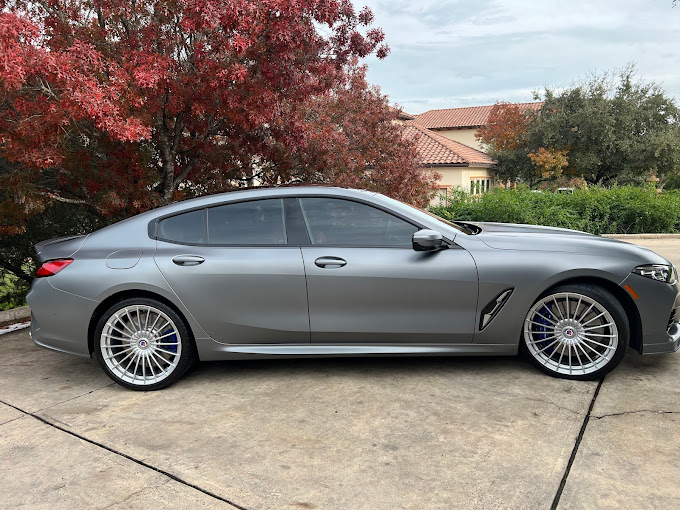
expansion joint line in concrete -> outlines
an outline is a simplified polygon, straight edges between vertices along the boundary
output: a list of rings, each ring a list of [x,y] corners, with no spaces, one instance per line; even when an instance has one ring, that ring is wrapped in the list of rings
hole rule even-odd
[[[244,507],[225,498],[180,478],[173,474],[140,460],[83,436],[77,433],[64,428],[41,417],[31,412],[27,411],[0,399],[0,403],[12,408],[27,416],[29,416],[47,425],[95,446],[99,447],[112,453],[127,459],[139,465],[152,470],[169,478],[177,482],[200,492],[213,498],[228,504],[239,510],[249,510]]]
[[[560,499],[579,448],[592,413],[593,408],[601,388],[604,381],[604,377],[599,381],[595,390],[589,407],[584,419],[572,451],[566,468],[555,496],[551,505],[551,510],[556,510],[559,504]]]

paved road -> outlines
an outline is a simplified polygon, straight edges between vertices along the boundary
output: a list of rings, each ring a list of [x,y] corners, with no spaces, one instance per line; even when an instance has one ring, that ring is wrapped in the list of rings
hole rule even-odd
[[[680,506],[680,355],[642,357],[630,351],[622,365],[602,382],[573,382],[548,378],[517,358],[444,358],[252,361],[204,363],[168,390],[151,393],[130,392],[110,383],[94,362],[35,348],[25,330],[0,336],[0,504],[0,508],[147,508],[153,505],[172,508],[327,509],[550,508],[559,495],[558,508],[674,508]],[[680,266],[680,240],[657,249]]]

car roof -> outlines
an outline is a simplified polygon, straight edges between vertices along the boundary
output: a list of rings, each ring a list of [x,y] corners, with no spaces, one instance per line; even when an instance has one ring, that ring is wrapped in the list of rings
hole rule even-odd
[[[237,201],[253,198],[255,199],[276,196],[286,197],[291,196],[313,195],[340,196],[362,198],[377,197],[382,195],[372,191],[350,188],[323,186],[307,185],[303,186],[289,186],[251,187],[183,200],[149,211],[158,214],[168,214],[186,209],[198,208],[226,202]]]

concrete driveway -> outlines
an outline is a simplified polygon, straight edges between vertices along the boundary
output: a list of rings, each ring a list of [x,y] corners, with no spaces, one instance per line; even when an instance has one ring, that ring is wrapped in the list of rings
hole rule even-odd
[[[674,508],[680,506],[680,354],[644,358],[631,351],[619,368],[600,382],[573,382],[549,378],[518,358],[423,358],[295,360],[204,363],[167,390],[150,393],[131,392],[111,383],[95,362],[35,348],[25,330],[0,336],[0,508],[146,508],[150,507],[267,509],[608,508]],[[680,265],[680,238],[675,245],[654,248]]]

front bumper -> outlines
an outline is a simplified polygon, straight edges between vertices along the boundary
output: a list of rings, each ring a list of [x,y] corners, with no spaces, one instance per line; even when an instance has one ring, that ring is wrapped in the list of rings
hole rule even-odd
[[[98,302],[56,289],[50,284],[47,278],[34,279],[26,299],[31,309],[31,337],[37,345],[62,352],[83,356],[90,356],[87,337],[90,318]]]
[[[628,284],[639,297],[633,300],[638,309],[640,315],[642,330],[642,354],[659,354],[676,352],[680,347],[680,282],[671,285],[635,274],[630,274],[620,285],[625,288]]]

